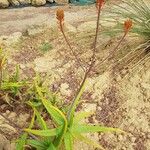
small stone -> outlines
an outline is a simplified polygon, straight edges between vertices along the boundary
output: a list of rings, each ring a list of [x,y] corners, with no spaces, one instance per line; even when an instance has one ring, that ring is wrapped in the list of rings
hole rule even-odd
[[[9,0],[10,4],[14,6],[19,6],[20,4],[18,0]]]
[[[131,141],[133,144],[136,140],[136,138],[135,137],[131,137]]]
[[[70,96],[71,94],[71,90],[69,89],[69,85],[66,83],[62,83],[60,87],[60,91],[62,95]]]
[[[95,103],[84,103],[82,104],[83,108],[83,111],[90,112],[96,112],[96,110],[97,104]]]
[[[8,110],[6,110],[6,114],[9,114],[11,112]]]
[[[32,0],[32,5],[39,6],[45,5],[46,4],[46,0]]]
[[[56,0],[54,1],[58,4],[66,4],[70,2],[67,0]]]
[[[97,107],[98,111],[101,111],[103,109],[99,106]]]
[[[10,5],[9,4],[8,0],[0,0],[0,8],[6,8]]]
[[[56,1],[52,0],[47,0],[47,2],[54,3]]]
[[[9,116],[9,118],[15,118],[16,117],[16,113],[12,112],[11,112]]]
[[[126,147],[122,147],[121,150],[127,150],[127,148]]]
[[[148,139],[150,139],[150,133],[148,133],[147,136]]]
[[[26,5],[31,3],[31,0],[18,0],[21,5]]]
[[[8,105],[4,104],[2,105],[1,106],[1,110],[2,110]]]
[[[123,136],[121,135],[122,134],[118,135],[118,140],[121,141],[123,140]]]
[[[26,67],[24,64],[20,64],[20,68],[23,69]]]
[[[27,35],[29,35],[29,36],[33,36],[37,34],[44,32],[47,28],[42,26],[35,26],[35,25],[31,26],[27,29]],[[35,2],[34,3],[36,3],[36,0],[34,0]],[[46,2],[46,1],[45,1]],[[33,3],[33,2],[32,3]],[[44,2],[43,2],[44,3]],[[36,5],[36,4],[35,5]],[[38,4],[37,4],[38,5]],[[40,5],[40,4],[39,5]]]
[[[29,115],[30,114],[20,114],[17,121],[19,125],[20,126],[24,126],[24,123],[25,125],[27,118],[28,120]]]

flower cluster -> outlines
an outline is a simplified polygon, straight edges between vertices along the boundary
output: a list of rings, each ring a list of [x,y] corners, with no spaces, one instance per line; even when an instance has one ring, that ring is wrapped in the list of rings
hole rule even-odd
[[[124,32],[127,34],[131,28],[132,26],[132,20],[129,19],[125,21],[124,24]]]
[[[97,9],[101,9],[104,4],[104,0],[96,0],[96,7]]]
[[[62,9],[58,9],[56,13],[56,17],[59,22],[62,23],[63,23],[64,19],[64,10]]]

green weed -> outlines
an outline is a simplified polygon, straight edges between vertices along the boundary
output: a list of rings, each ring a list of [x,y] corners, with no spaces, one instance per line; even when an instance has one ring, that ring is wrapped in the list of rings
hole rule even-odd
[[[42,52],[47,52],[52,49],[53,49],[53,46],[48,42],[43,42],[39,48]]]

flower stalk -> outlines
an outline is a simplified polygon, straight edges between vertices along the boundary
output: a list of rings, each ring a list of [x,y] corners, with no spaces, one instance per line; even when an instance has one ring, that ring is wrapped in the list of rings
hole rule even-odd
[[[59,9],[56,14],[57,15],[57,19],[59,22],[60,31],[62,32],[64,38],[72,53],[76,59],[78,63],[79,63],[83,70],[85,70],[84,76],[79,87],[79,88],[76,93],[73,100],[72,101],[71,105],[67,114],[68,123],[72,121],[72,117],[74,114],[77,104],[78,101],[86,81],[92,69],[95,64],[96,58],[96,49],[98,38],[99,26],[100,20],[100,16],[102,8],[104,4],[104,0],[97,0],[96,3],[96,7],[98,11],[97,15],[97,19],[96,28],[95,37],[93,45],[92,52],[93,52],[90,61],[91,59],[89,66],[86,70],[82,67],[81,63],[80,63],[81,61],[74,52],[71,46],[69,41],[66,36],[63,28],[64,24],[63,25],[64,19],[64,11]],[[112,51],[110,52],[113,52],[100,63],[103,63],[106,59],[110,58],[111,60],[114,56],[114,53],[117,48],[118,50],[118,48],[131,28],[132,26],[132,21],[130,20],[126,20],[124,23],[124,34],[118,43]]]
[[[67,114],[67,118],[69,122],[70,122],[74,112],[76,108],[78,97],[81,92],[83,88],[87,78],[88,78],[89,74],[91,71],[95,63],[96,54],[96,50],[98,35],[99,28],[100,18],[101,10],[104,3],[104,0],[97,0],[96,5],[97,10],[98,8],[97,20],[96,29],[95,38],[93,46],[93,53],[91,58],[91,62],[89,66],[84,75],[83,79],[77,92],[72,102],[68,112]]]
[[[64,10],[62,9],[58,9],[56,13],[56,18],[57,18],[60,29],[61,32],[65,40],[65,41],[67,44],[72,53],[73,56],[75,57],[76,61],[83,70],[84,72],[85,70],[83,66],[82,66],[80,58],[77,56],[72,47],[64,31]]]

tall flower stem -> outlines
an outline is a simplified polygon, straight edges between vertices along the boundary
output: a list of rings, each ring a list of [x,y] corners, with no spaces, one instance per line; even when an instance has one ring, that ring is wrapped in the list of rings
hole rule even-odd
[[[88,78],[89,74],[91,71],[91,70],[95,63],[96,50],[97,42],[99,27],[100,17],[101,11],[101,7],[98,7],[98,11],[97,22],[96,29],[95,38],[93,46],[93,53],[91,58],[91,62],[88,68],[85,73],[80,85],[78,90],[77,91],[77,92],[72,102],[68,112],[67,114],[67,118],[70,123],[71,119],[71,118],[76,108],[77,103],[79,94],[80,94],[83,87],[87,78]]]

